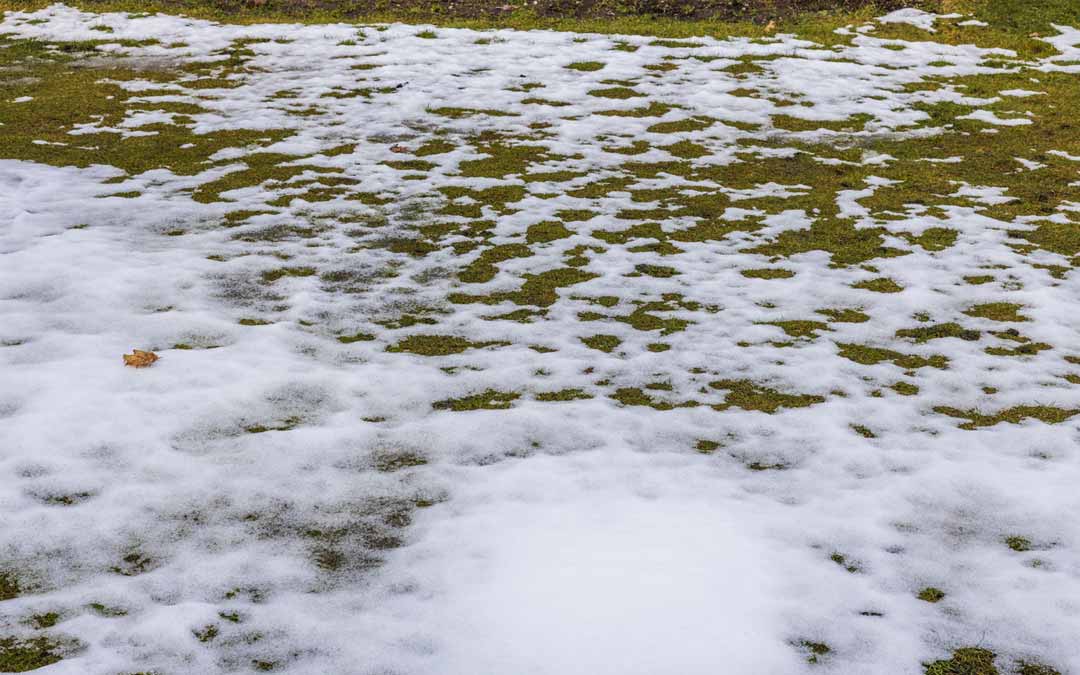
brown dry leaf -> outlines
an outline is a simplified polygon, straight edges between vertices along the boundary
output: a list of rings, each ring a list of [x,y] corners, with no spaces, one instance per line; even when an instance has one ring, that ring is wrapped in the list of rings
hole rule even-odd
[[[772,32],[776,30],[776,23],[774,20],[770,20],[766,26],[765,25],[765,30],[768,32]]]
[[[136,349],[133,349],[133,354],[124,354],[123,358],[125,365],[138,368],[148,367],[160,358],[153,352]]]
[[[399,153],[405,153],[409,152],[408,147],[401,145],[395,145],[390,148],[390,152]]]

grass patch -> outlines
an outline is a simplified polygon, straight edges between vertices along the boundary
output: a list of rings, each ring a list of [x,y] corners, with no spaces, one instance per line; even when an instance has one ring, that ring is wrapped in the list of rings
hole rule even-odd
[[[932,409],[936,412],[951,417],[968,420],[958,427],[967,430],[972,430],[982,427],[990,427],[1002,423],[1019,424],[1029,419],[1035,419],[1047,424],[1056,424],[1061,423],[1080,413],[1080,409],[1065,409],[1051,406],[1033,405],[1022,405],[1004,409],[996,413],[986,414],[974,409],[966,410],[945,406],[937,406]]]

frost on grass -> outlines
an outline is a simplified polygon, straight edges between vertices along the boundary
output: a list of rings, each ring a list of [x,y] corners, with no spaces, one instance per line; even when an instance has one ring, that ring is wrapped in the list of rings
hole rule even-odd
[[[814,38],[656,40],[646,37],[376,26],[227,26],[159,15],[87,14],[59,5],[34,13],[8,13],[0,27],[0,255],[0,473],[0,671],[44,667],[79,673],[238,671],[416,673],[716,672],[1063,673],[1080,669],[1076,499],[1080,368],[1075,271],[1080,233],[1080,30],[1061,25],[1047,38],[1017,38],[971,18],[909,11]],[[152,369],[125,369],[116,356],[135,346],[161,356]]]

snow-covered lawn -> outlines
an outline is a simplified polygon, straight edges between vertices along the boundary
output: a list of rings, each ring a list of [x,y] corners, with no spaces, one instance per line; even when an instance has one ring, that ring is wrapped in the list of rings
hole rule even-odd
[[[0,667],[90,674],[249,672],[470,675],[1063,674],[1080,670],[1080,287],[1080,29],[1016,43],[968,16],[901,12],[833,34],[825,44],[785,34],[763,39],[689,39],[385,25],[222,25],[179,17],[91,14],[58,4],[36,13],[7,13],[0,27]],[[126,368],[120,356],[136,347],[161,356],[150,368]]]

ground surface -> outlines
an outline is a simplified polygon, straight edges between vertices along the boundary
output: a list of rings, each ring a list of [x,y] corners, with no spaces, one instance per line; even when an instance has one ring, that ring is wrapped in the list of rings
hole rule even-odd
[[[351,25],[224,25],[158,15],[91,14],[62,6],[6,16],[0,27],[0,551],[0,669],[54,672],[545,673],[1068,673],[1080,670],[1080,579],[1078,263],[1080,252],[1080,30],[1064,25],[1031,36],[961,15],[936,17],[911,10],[807,36],[676,40],[634,36]],[[135,346],[162,356],[150,369],[125,368],[120,355]]]

